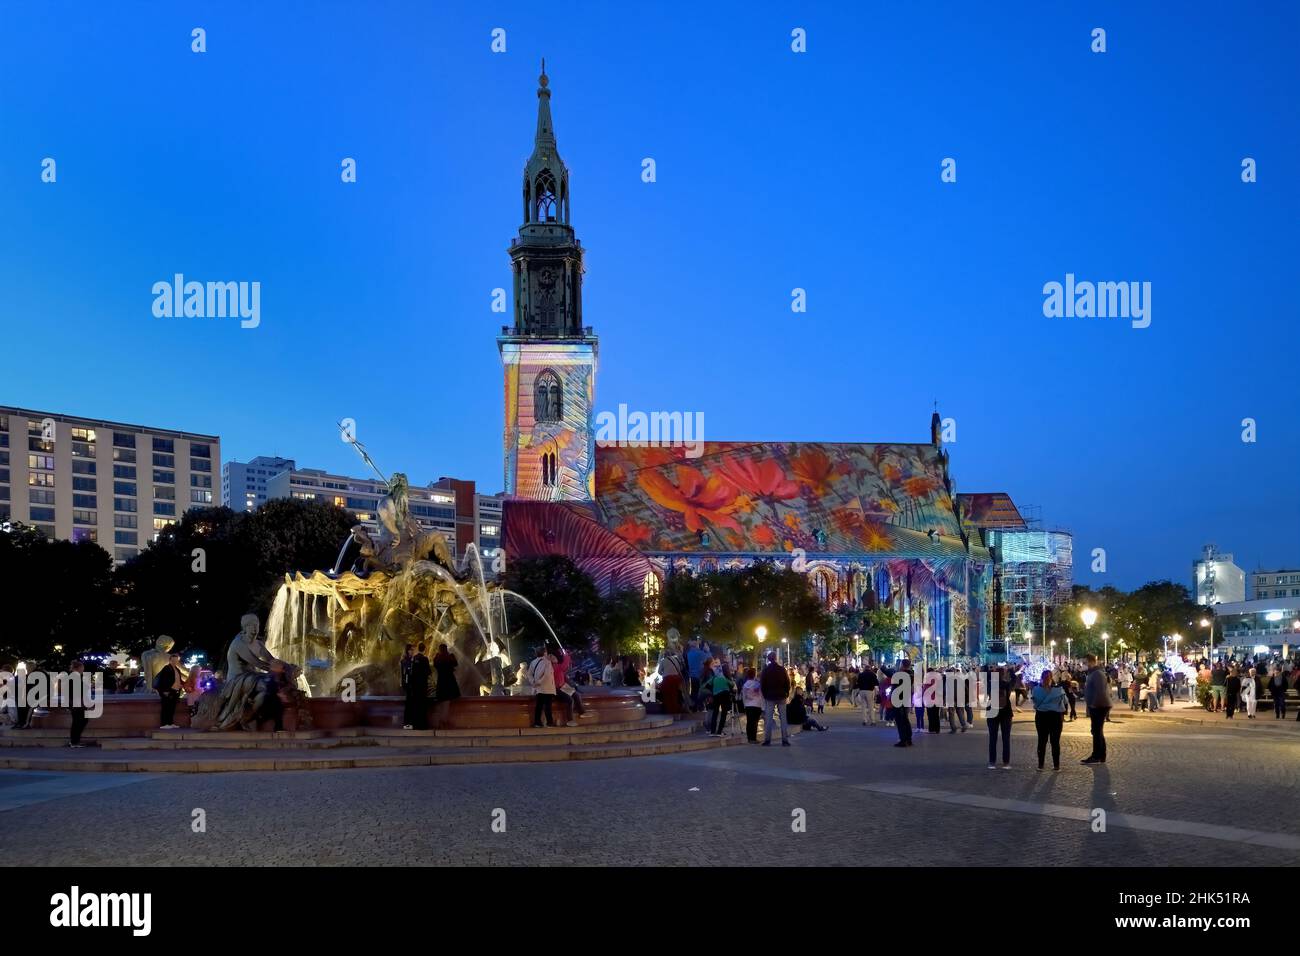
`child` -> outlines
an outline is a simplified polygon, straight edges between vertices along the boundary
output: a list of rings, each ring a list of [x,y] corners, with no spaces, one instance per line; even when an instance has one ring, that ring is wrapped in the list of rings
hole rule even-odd
[[[1147,711],[1148,707],[1148,700],[1150,692],[1149,685],[1145,682],[1143,682],[1140,687],[1140,709],[1143,711]]]
[[[824,714],[824,709],[826,697],[824,690],[819,688],[816,693],[815,699],[817,714]]]

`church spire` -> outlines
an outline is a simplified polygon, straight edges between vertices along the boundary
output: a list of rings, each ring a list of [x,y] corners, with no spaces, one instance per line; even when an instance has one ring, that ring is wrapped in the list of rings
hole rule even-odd
[[[555,152],[556,142],[550,108],[550,99],[549,80],[545,70],[545,61],[542,57],[537,95],[538,99],[538,113],[535,140],[535,149],[540,150],[549,148],[551,152]]]

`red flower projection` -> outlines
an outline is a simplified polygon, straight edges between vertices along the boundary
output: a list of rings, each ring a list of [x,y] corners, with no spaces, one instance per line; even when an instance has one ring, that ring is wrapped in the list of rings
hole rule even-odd
[[[697,468],[680,464],[675,466],[675,482],[656,470],[647,470],[640,473],[638,479],[643,489],[658,505],[683,514],[687,530],[697,532],[703,529],[703,522],[707,521],[715,526],[741,532],[741,526],[728,515],[734,507],[738,492],[735,487],[716,475],[706,478]]]
[[[831,482],[836,472],[831,459],[821,448],[812,445],[802,450],[791,459],[791,465],[795,478],[807,487],[809,493],[814,496],[821,496],[829,493],[831,489]]]
[[[650,526],[637,522],[633,517],[627,517],[623,523],[613,530],[620,537],[631,544],[636,545],[649,544],[652,534],[652,530]]]
[[[905,479],[902,483],[904,491],[911,497],[916,498],[925,497],[932,493],[938,486],[938,481],[930,476],[915,476]]]
[[[760,498],[771,500],[785,500],[799,497],[799,488],[797,482],[790,480],[783,471],[779,462],[770,458],[737,457],[724,460],[718,467],[718,471],[729,481],[742,490]]]

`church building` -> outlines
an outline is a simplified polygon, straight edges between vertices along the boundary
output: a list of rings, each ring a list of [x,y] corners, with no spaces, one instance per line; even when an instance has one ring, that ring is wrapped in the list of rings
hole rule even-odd
[[[927,440],[915,443],[837,443],[776,440],[760,442],[704,441],[697,458],[676,447],[595,442],[594,405],[598,339],[582,313],[583,249],[572,226],[568,169],[560,158],[551,113],[551,90],[544,70],[539,80],[537,125],[533,151],[523,170],[522,223],[510,246],[514,301],[513,323],[497,337],[505,381],[503,545],[508,561],[554,554],[566,555],[591,575],[603,592],[634,587],[652,595],[674,574],[775,560],[805,572],[826,607],[892,604],[904,614],[907,641],[919,647],[924,639],[941,654],[980,655],[990,639],[993,559],[977,527],[964,520],[953,484],[936,411]]]

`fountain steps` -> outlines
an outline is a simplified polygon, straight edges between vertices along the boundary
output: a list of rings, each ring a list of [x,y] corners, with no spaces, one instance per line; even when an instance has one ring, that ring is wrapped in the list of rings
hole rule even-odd
[[[244,749],[217,749],[108,750],[41,754],[36,748],[0,756],[0,769],[88,772],[223,772],[342,769],[548,762],[660,755],[709,750],[743,742],[743,737],[717,738],[694,734],[648,739],[625,739],[609,742],[576,745],[560,742],[565,738],[554,738],[532,746],[520,746],[392,748],[370,741],[342,747],[327,754],[301,746],[276,753],[253,756]]]

